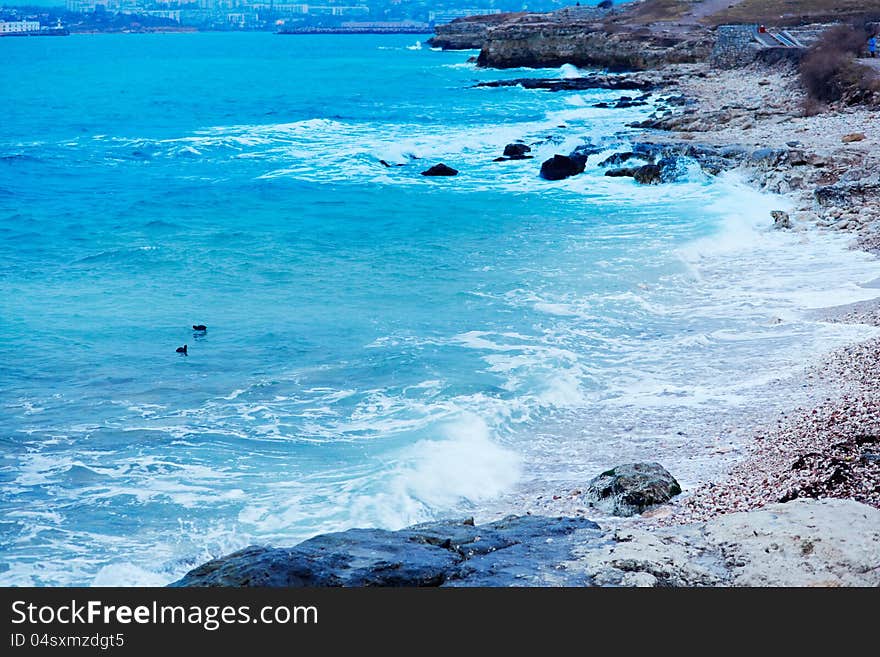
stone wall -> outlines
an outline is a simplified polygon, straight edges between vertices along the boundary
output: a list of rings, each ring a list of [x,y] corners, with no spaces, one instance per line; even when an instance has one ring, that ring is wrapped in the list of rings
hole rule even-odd
[[[718,27],[716,33],[716,41],[709,58],[710,64],[718,68],[733,68],[748,64],[756,58],[759,47],[755,40],[755,33],[758,25],[724,25]]]

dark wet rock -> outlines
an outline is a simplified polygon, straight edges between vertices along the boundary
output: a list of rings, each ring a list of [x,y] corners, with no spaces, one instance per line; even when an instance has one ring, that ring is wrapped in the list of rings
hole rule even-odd
[[[602,167],[617,166],[633,159],[640,159],[649,164],[655,164],[660,167],[659,177],[656,169],[646,169],[643,173],[649,184],[674,181],[684,171],[682,158],[695,160],[706,174],[715,175],[735,167],[741,162],[741,158],[749,157],[749,151],[741,147],[718,147],[706,144],[695,143],[689,142],[665,142],[661,143],[637,142],[632,145],[632,150],[613,154],[598,164]]]
[[[649,118],[641,121],[632,122],[625,125],[628,127],[638,129],[653,129],[657,128],[657,124],[658,120]]]
[[[792,225],[790,217],[788,213],[784,211],[775,210],[770,213],[773,220],[775,229],[791,229]]]
[[[668,471],[658,463],[635,463],[618,466],[599,475],[590,482],[586,493],[587,499],[600,508],[614,515],[627,516],[639,514],[652,506],[669,501],[672,497],[681,493],[680,485]]]
[[[585,158],[600,153],[606,149],[590,143],[580,145],[573,149],[569,155],[569,157],[582,156]]]
[[[557,154],[542,163],[540,174],[542,178],[552,181],[561,180],[584,172],[587,157],[582,155],[577,154],[570,156],[566,156]]]
[[[705,157],[697,159],[699,163],[703,172],[715,176],[726,170],[730,169],[733,165],[728,161],[720,157]]]
[[[477,527],[472,520],[431,522],[396,531],[373,529],[356,529],[318,536],[291,548],[250,547],[199,566],[172,585],[177,587],[212,586],[323,587],[332,586],[441,586],[584,585],[590,582],[582,573],[567,573],[558,569],[558,564],[574,557],[574,547],[605,540],[598,525],[583,518],[549,518],[537,516],[510,517]]]
[[[600,162],[599,162],[598,166],[604,168],[612,166],[618,166],[634,158],[642,159],[642,157],[634,152],[630,151],[628,152],[624,152],[614,153]]]
[[[717,147],[709,145],[689,143],[691,144],[684,144],[679,147],[678,152],[670,152],[670,154],[679,154],[696,159],[711,157],[721,157],[720,151]]]
[[[623,168],[611,169],[605,171],[604,175],[608,177],[634,177],[636,173],[640,167],[621,167]]]
[[[510,158],[516,158],[525,156],[527,153],[531,152],[531,147],[522,143],[512,143],[506,145],[503,152],[503,155]]]
[[[658,87],[655,81],[636,75],[614,74],[593,74],[578,78],[519,78],[503,80],[486,81],[478,83],[476,87],[501,87],[520,86],[526,89],[540,89],[550,91],[576,91],[596,89],[648,91]]]
[[[454,176],[458,174],[458,171],[442,163],[440,163],[429,168],[428,170],[421,172],[421,175],[426,176]]]
[[[650,162],[653,162],[656,158],[660,157],[671,148],[674,148],[674,145],[668,144],[656,144],[648,142],[639,142],[632,145],[632,152],[637,156]]]
[[[637,99],[627,96],[623,96],[612,102],[603,101],[594,104],[593,107],[598,108],[607,108],[620,109],[647,105],[646,99],[650,94],[641,96]]]
[[[630,99],[626,100],[620,99],[612,106],[616,109],[622,109],[634,107],[644,106],[648,104],[646,101],[640,100],[632,100]]]
[[[683,173],[683,163],[678,156],[666,156],[657,161],[657,165],[661,169],[660,181],[664,183],[672,182],[678,179]]]
[[[633,176],[635,180],[641,184],[659,184],[662,180],[662,170],[660,166],[656,164],[650,164],[639,167],[636,171]]]
[[[291,548],[250,547],[196,567],[171,587],[248,586],[296,587],[307,586],[645,586],[653,587],[736,586],[878,586],[877,547],[880,537],[880,510],[850,500],[830,499],[800,499],[747,512],[722,515],[702,524],[654,528],[631,525],[608,531],[583,518],[512,517],[475,527],[472,520],[430,522],[398,531],[359,529],[319,536]]]
[[[533,156],[526,154],[531,152],[531,147],[523,143],[515,142],[516,143],[507,144],[504,149],[503,156],[494,159],[493,161],[498,162],[514,160],[518,160],[533,159]]]

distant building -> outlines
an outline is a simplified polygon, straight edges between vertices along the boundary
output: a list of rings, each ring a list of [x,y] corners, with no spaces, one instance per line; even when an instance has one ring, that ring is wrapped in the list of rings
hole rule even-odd
[[[17,34],[21,34],[40,31],[40,25],[39,21],[31,21],[27,20],[15,21],[4,21],[0,20],[0,35]]]
[[[309,5],[298,3],[294,4],[290,3],[280,3],[258,2],[252,5],[255,10],[273,10],[277,13],[288,14],[309,14]]]
[[[463,8],[461,9],[449,9],[434,11],[430,11],[428,15],[429,21],[436,23],[447,23],[459,18],[461,18],[478,15],[492,15],[502,13],[500,9],[476,8]]]
[[[307,9],[306,13],[312,15],[327,15],[340,16],[354,14],[369,14],[369,7],[363,5],[347,6],[320,6],[306,5]]]
[[[417,21],[403,20],[405,21],[346,21],[341,23],[340,27],[347,29],[378,30],[391,30],[403,28],[422,28],[427,30],[430,26],[426,23]]]
[[[169,19],[177,23],[181,22],[181,10],[147,10],[142,12],[142,13],[153,17]]]
[[[66,0],[66,9],[71,12],[78,13],[89,13],[93,12],[95,8],[95,4],[94,0]]]

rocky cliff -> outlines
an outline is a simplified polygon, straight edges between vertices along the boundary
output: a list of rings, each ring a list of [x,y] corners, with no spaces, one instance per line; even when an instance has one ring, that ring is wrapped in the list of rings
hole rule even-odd
[[[448,50],[457,50],[480,49],[485,41],[489,28],[496,26],[504,22],[518,18],[525,14],[521,13],[505,13],[493,15],[480,15],[456,19],[449,23],[437,25],[435,29],[435,36],[428,40],[428,44],[432,47]]]
[[[667,31],[644,28],[610,30],[601,22],[581,20],[558,20],[552,15],[531,14],[489,28],[478,59],[478,65],[499,68],[528,67],[555,67],[567,63],[577,66],[607,68],[613,70],[642,70],[668,63],[682,63],[702,61],[706,59],[715,41],[707,30]]]
[[[555,67],[567,63],[579,66],[608,68],[614,70],[641,70],[667,63],[682,63],[705,60],[712,48],[714,40],[708,30],[694,25],[681,30],[681,26],[665,29],[625,21],[632,10],[626,5],[619,9],[604,10],[593,7],[571,7],[547,13],[513,13],[463,18],[435,28],[436,35],[428,42],[433,46],[448,49],[481,49],[478,64],[486,67],[505,68],[522,67]]]

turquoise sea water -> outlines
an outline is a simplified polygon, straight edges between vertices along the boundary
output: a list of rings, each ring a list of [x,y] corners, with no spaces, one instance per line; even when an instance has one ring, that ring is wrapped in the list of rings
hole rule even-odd
[[[702,475],[702,448],[718,436],[692,432],[720,409],[753,406],[777,377],[831,346],[864,334],[865,329],[805,321],[802,309],[874,296],[856,284],[878,276],[873,258],[847,252],[839,238],[766,231],[776,200],[760,196],[731,179],[713,181],[684,166],[679,183],[649,188],[602,176],[593,156],[584,175],[555,184],[538,179],[540,160],[588,141],[615,151],[630,139],[624,126],[649,110],[599,110],[591,104],[621,95],[613,92],[551,93],[514,88],[473,89],[474,81],[529,75],[559,77],[575,70],[481,72],[465,62],[470,53],[442,53],[419,47],[412,36],[283,37],[266,34],[186,34],[178,35],[91,35],[0,42],[0,258],[0,584],[163,584],[210,556],[256,542],[290,544],[316,533],[359,525],[397,527],[443,514],[479,513],[553,482],[577,481],[624,459],[661,458],[690,484]],[[505,144],[518,138],[533,144],[535,160],[495,163]],[[419,172],[441,161],[462,171],[457,178],[425,179]],[[209,326],[204,336],[189,329],[198,322]]]

